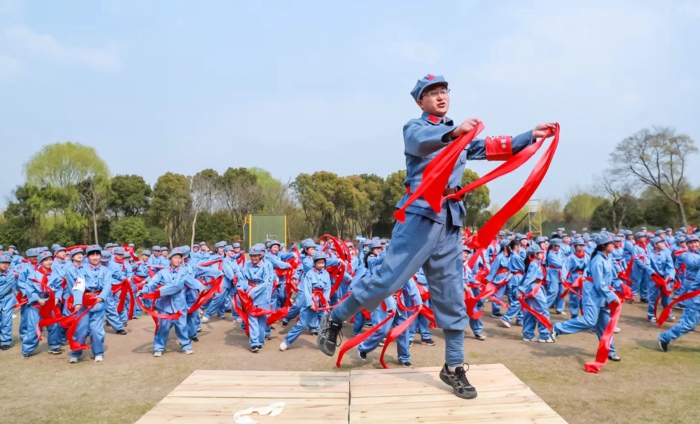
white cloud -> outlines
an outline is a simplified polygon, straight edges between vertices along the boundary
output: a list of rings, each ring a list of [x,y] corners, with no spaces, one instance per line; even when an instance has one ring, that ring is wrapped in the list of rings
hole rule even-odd
[[[45,58],[55,60],[63,63],[84,66],[98,70],[116,70],[120,68],[121,64],[116,46],[106,46],[101,48],[83,47],[73,47],[63,44],[50,35],[39,33],[25,26],[16,26],[6,30],[6,37],[18,47],[24,51],[32,53]]]
[[[12,57],[0,54],[0,84],[4,82],[9,80],[20,72],[21,68],[21,63],[16,59]]]

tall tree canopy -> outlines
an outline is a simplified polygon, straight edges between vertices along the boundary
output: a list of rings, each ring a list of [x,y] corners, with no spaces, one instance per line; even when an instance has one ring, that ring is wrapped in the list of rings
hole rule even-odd
[[[27,183],[39,186],[51,186],[65,189],[76,185],[85,180],[98,176],[106,178],[110,175],[107,165],[99,156],[94,148],[77,143],[68,141],[64,143],[56,143],[44,146],[41,150],[31,157],[29,161],[24,164],[24,172]]]

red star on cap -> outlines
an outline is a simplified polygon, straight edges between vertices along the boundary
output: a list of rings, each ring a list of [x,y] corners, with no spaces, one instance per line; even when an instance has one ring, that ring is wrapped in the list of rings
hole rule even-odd
[[[431,74],[428,74],[427,77],[428,80],[434,80],[435,77]]]

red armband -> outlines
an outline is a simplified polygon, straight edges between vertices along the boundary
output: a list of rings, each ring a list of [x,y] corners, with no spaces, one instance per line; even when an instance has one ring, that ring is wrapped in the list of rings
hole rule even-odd
[[[501,161],[509,159],[513,156],[512,145],[511,141],[513,137],[509,136],[499,136],[495,137],[486,137],[485,142],[486,159],[489,161]]]

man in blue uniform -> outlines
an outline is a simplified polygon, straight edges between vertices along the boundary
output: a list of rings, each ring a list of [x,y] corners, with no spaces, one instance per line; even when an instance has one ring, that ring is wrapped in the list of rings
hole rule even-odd
[[[463,353],[464,333],[468,321],[460,272],[462,268],[461,225],[466,212],[463,203],[456,199],[443,201],[440,212],[435,212],[423,198],[408,206],[405,222],[396,224],[392,234],[392,248],[387,252],[381,269],[366,275],[353,286],[352,293],[323,318],[317,342],[320,349],[325,355],[334,355],[343,322],[362,309],[375,310],[384,299],[399,289],[422,267],[426,275],[437,324],[443,330],[446,343],[445,365],[440,373],[441,380],[452,387],[455,395],[467,399],[476,397],[476,389],[467,381]],[[407,192],[397,206],[402,207],[422,181],[425,168],[442,149],[461,136],[470,132],[480,122],[476,119],[469,119],[458,125],[446,116],[450,101],[448,84],[442,76],[428,75],[419,80],[410,93],[423,112],[420,118],[411,120],[403,127],[407,173],[404,183]],[[489,153],[498,150],[503,144],[513,155],[528,146],[536,139],[550,133],[556,124],[543,124],[518,136],[481,139],[474,139],[461,154],[453,169],[443,195],[447,196],[458,191],[467,160],[497,159]]]

